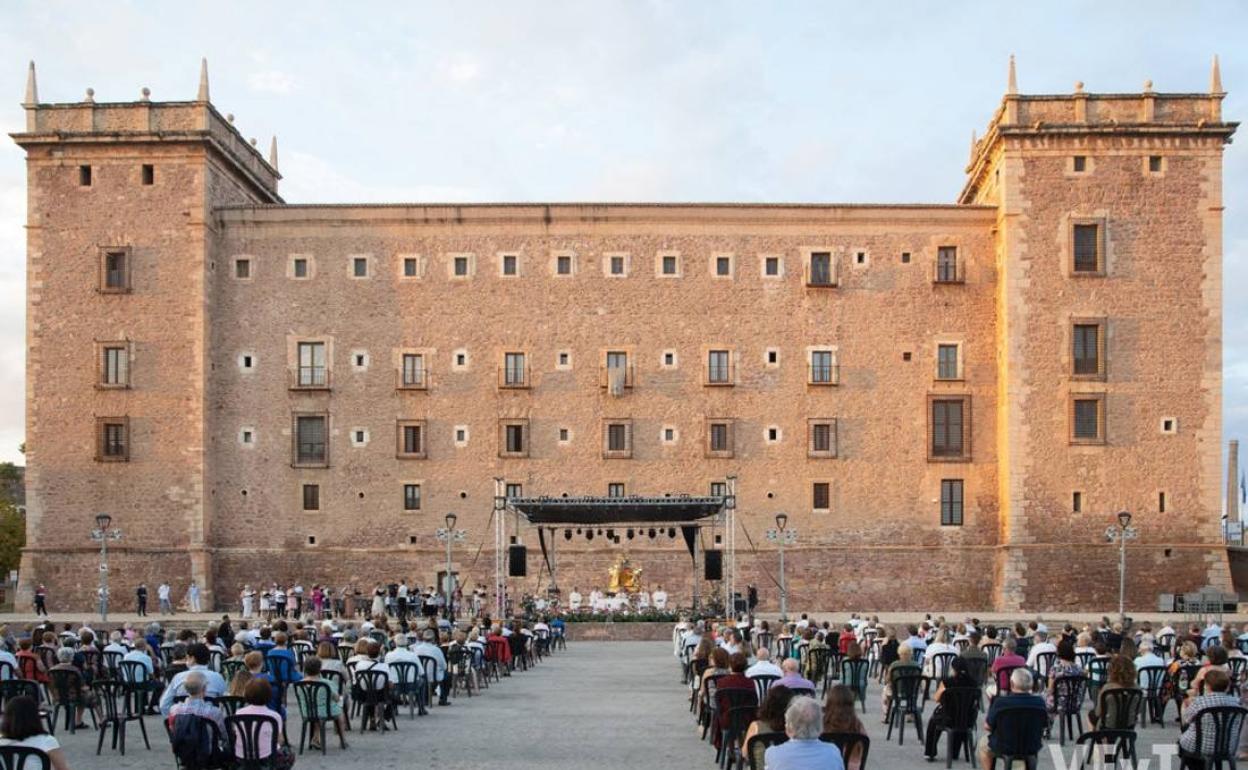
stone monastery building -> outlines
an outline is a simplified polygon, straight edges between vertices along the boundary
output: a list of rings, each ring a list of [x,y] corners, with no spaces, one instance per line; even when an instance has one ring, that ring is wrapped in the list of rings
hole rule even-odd
[[[137,582],[171,581],[179,597],[192,577],[207,589],[208,606],[234,610],[243,583],[372,584],[406,577],[424,586],[438,581],[447,551],[433,534],[451,510],[468,536],[452,556],[464,584],[492,586],[495,477],[505,480],[507,497],[723,495],[735,476],[736,530],[703,530],[704,548],[735,539],[737,584],[758,584],[764,611],[777,609],[776,550],[762,535],[782,510],[799,536],[786,554],[791,607],[841,611],[906,609],[1105,610],[1117,602],[1117,548],[1104,537],[1118,510],[1131,510],[1140,537],[1128,545],[1129,609],[1155,609],[1158,595],[1231,585],[1219,521],[1222,372],[1222,154],[1237,125],[1224,120],[1218,68],[1206,93],[1119,93],[1019,94],[1011,61],[1007,92],[980,139],[974,140],[961,194],[950,204],[286,204],[279,195],[276,144],[266,160],[210,102],[205,68],[195,101],[40,103],[32,65],[19,144],[28,160],[28,545],[22,558],[20,603],[42,582],[53,610],[94,607],[99,547],[87,537],[98,512],[110,513],[125,536],[110,546],[114,608],[129,609]],[[623,554],[685,605],[695,581],[684,542],[662,530],[611,543],[558,529],[559,585],[588,592]],[[511,580],[513,593],[546,588],[534,531],[522,523],[516,533],[528,546],[528,577]]]

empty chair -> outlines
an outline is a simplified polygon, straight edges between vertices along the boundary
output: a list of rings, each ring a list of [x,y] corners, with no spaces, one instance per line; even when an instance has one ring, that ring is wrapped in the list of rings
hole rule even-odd
[[[112,680],[104,680],[93,683],[92,688],[102,716],[98,724],[97,756],[101,752],[105,735],[111,726],[112,732],[111,747],[120,751],[121,755],[125,755],[126,731],[129,721],[137,721],[147,749],[151,748],[143,718],[143,711],[146,704],[145,691],[137,690],[138,685]]]
[[[1148,722],[1164,726],[1164,720],[1163,713],[1164,709],[1163,694],[1166,672],[1164,666],[1143,666],[1138,669],[1137,678],[1144,693],[1145,700],[1148,710]]]

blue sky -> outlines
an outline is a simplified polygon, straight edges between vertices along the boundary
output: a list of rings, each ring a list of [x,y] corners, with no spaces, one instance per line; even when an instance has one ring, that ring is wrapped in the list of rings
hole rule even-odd
[[[0,131],[20,131],[26,62],[37,61],[41,101],[77,101],[92,86],[99,101],[135,100],[145,85],[156,99],[194,99],[200,56],[209,58],[213,102],[262,147],[278,135],[284,196],[290,202],[649,200],[653,201],[953,202],[960,188],[972,130],[982,130],[1003,94],[1008,54],[1017,54],[1020,90],[1032,93],[1068,92],[1081,79],[1089,92],[1138,90],[1150,78],[1158,91],[1206,91],[1211,55],[1221,53],[1227,119],[1248,119],[1248,4],[1167,2],[917,3],[592,2],[375,3],[366,13],[341,2],[69,3],[7,2],[0,14],[0,96]],[[19,460],[24,400],[24,170],[21,150],[0,140],[0,460]],[[1243,134],[1225,156],[1225,437],[1248,438],[1248,151]]]

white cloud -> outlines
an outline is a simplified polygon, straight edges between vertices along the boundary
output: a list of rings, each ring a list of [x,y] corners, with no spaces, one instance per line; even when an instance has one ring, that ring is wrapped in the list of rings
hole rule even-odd
[[[250,74],[247,80],[249,88],[253,91],[261,93],[282,94],[289,94],[295,87],[295,80],[290,74],[277,70],[269,70]]]
[[[482,60],[478,57],[468,53],[457,52],[443,58],[437,62],[436,69],[439,77],[444,81],[455,84],[466,84],[476,80],[481,76],[484,68]]]

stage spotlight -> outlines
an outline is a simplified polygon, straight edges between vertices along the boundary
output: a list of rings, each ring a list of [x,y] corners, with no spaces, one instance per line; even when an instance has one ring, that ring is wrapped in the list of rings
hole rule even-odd
[[[648,531],[648,536],[651,540],[655,538],[657,533],[655,528],[650,528]]]

